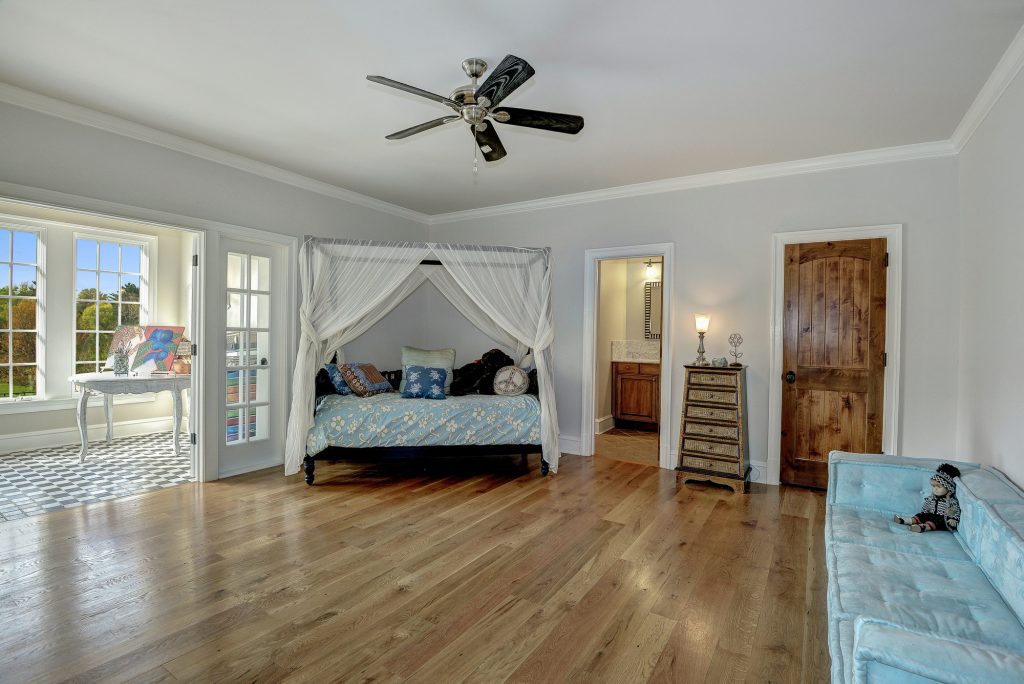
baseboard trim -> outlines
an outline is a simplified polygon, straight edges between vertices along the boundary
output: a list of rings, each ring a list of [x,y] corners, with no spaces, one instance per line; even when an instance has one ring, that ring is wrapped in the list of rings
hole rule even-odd
[[[611,414],[600,418],[595,419],[595,435],[607,432],[615,427],[614,418]]]
[[[559,437],[560,450],[562,454],[581,455],[581,446],[579,436],[561,435]]]
[[[250,463],[226,469],[219,472],[218,479],[223,479],[252,472],[265,469],[284,465],[283,459],[269,459],[262,462]]]
[[[0,453],[5,453],[78,444],[81,436],[77,427],[18,433],[4,436],[0,449]],[[173,419],[169,417],[115,421],[113,433],[115,438],[172,431],[173,427]],[[106,434],[106,423],[90,425],[87,432],[90,443],[104,442]]]

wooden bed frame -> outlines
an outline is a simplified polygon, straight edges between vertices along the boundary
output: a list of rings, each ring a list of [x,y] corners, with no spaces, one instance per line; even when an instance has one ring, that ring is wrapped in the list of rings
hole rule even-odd
[[[542,445],[530,444],[519,445],[449,445],[406,447],[368,447],[364,448],[342,447],[329,447],[314,455],[305,454],[304,461],[305,483],[312,486],[315,479],[315,460],[339,461],[351,457],[430,458],[470,457],[500,455],[520,455],[525,466],[529,454],[542,453]],[[549,464],[541,458],[540,474],[545,477],[549,471]]]

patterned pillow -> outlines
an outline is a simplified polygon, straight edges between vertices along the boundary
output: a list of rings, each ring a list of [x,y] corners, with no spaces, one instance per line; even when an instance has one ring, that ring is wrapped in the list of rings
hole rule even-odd
[[[446,399],[444,388],[447,372],[444,368],[431,368],[419,366],[408,366],[403,375],[406,380],[406,385],[402,395],[405,398]]]
[[[343,395],[350,395],[352,392],[345,380],[338,365],[334,363],[327,363],[324,367],[330,379],[334,386],[336,394]]]
[[[418,366],[426,368],[441,368],[447,371],[447,377],[444,384],[444,393],[449,394],[452,381],[455,358],[455,348],[449,348],[434,350],[427,350],[403,345],[402,352],[402,367],[403,373],[407,373],[409,366]],[[404,392],[407,384],[404,374],[398,391]]]
[[[362,397],[366,397],[382,393],[394,391],[389,382],[381,374],[373,364],[348,363],[338,367],[347,385],[355,395]]]
[[[493,386],[495,394],[509,396],[517,396],[525,393],[529,386],[529,376],[523,369],[514,365],[510,365],[502,368],[497,371],[494,378]]]

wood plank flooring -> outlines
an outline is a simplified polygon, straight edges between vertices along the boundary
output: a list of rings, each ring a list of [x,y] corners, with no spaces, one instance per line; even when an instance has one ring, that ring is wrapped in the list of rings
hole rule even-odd
[[[0,681],[265,682],[383,681],[442,682],[828,682],[823,551],[823,494],[755,485],[745,497],[708,485],[678,484],[674,472],[607,459],[566,456],[557,477],[540,478],[534,456],[528,474],[508,458],[422,468],[410,463],[318,465],[314,488],[272,470],[203,485],[193,484],[0,525]]]

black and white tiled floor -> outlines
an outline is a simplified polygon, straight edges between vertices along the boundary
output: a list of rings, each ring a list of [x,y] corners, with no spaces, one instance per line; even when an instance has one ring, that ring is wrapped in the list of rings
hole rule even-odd
[[[169,432],[146,435],[115,438],[109,447],[103,440],[91,442],[86,463],[79,463],[79,445],[72,445],[11,453],[0,455],[0,522],[19,519],[61,509],[110,500],[191,481],[189,473],[189,453],[186,434],[181,435],[180,455],[174,456],[172,436]]]

